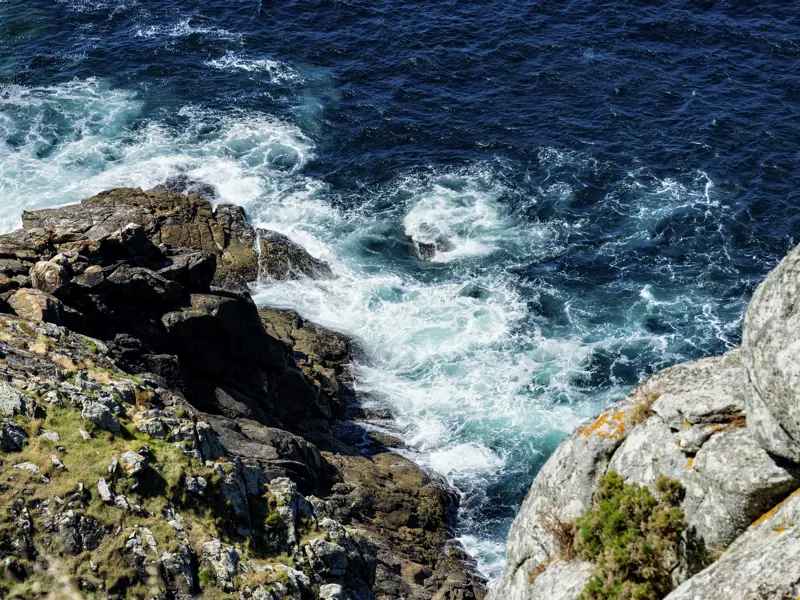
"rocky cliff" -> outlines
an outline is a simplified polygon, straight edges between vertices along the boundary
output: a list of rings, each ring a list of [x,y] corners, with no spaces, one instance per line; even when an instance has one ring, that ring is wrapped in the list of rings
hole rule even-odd
[[[619,403],[577,429],[555,451],[535,479],[507,538],[507,567],[488,597],[493,600],[574,600],[578,598],[660,598],[653,581],[660,571],[666,578],[666,599],[675,600],[735,599],[740,600],[785,600],[800,597],[800,482],[800,313],[796,309],[800,296],[800,250],[798,246],[772,271],[756,290],[745,316],[742,346],[722,356],[674,366],[647,378]],[[629,592],[636,586],[608,576],[612,567],[631,576],[630,561],[647,562],[647,556],[631,556],[631,537],[642,533],[625,531],[625,521],[636,518],[636,506],[656,506],[659,482],[669,481],[679,492],[674,512],[681,526],[671,547],[647,532],[644,554],[660,552],[661,560],[648,570],[636,570],[638,596]],[[626,501],[614,506],[605,488],[609,472],[621,475],[629,492]],[[587,558],[586,544],[597,544],[595,555],[605,559],[602,566]],[[604,514],[608,520],[594,531],[586,523]],[[604,553],[611,538],[620,554]],[[624,529],[628,539],[612,538]]]
[[[391,599],[481,599],[485,592],[459,547],[448,538],[455,499],[448,487],[380,443],[357,422],[363,415],[347,369],[358,349],[350,340],[285,311],[256,309],[246,285],[258,277],[333,277],[330,268],[281,235],[252,229],[240,208],[167,192],[117,189],[62,208],[24,213],[22,229],[0,237],[0,560],[0,596],[10,598],[88,598]]]

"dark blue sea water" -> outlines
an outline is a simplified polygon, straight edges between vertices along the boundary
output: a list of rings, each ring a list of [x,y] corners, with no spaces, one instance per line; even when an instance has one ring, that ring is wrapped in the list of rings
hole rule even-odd
[[[260,303],[290,307],[360,339],[368,356],[356,366],[360,387],[393,407],[398,422],[373,424],[399,430],[409,444],[409,455],[447,478],[464,493],[458,534],[490,577],[502,566],[502,539],[531,479],[560,439],[582,419],[627,392],[641,377],[670,364],[725,351],[739,342],[742,314],[755,285],[798,239],[800,108],[800,8],[795,2],[726,0],[668,1],[450,1],[66,0],[0,0],[0,197],[3,231],[17,227],[22,209],[62,204],[118,184],[151,187],[178,173],[214,186],[219,200],[244,204],[253,220],[287,234],[330,263],[339,277],[331,282],[261,283],[255,290]],[[447,238],[450,245],[430,262],[418,260],[414,243]]]

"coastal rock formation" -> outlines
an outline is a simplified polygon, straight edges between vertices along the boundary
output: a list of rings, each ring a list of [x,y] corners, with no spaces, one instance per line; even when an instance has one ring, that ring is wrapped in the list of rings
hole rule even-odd
[[[800,285],[799,248],[792,251],[756,290],[747,312],[742,346],[721,356],[673,366],[655,374],[638,385],[624,400],[578,428],[558,447],[537,476],[511,528],[507,544],[507,565],[501,578],[488,595],[491,600],[518,600],[543,597],[576,600],[592,577],[593,564],[578,561],[572,549],[573,523],[591,508],[600,480],[609,472],[619,473],[625,481],[655,490],[658,479],[665,475],[683,490],[680,506],[688,528],[669,576],[677,588],[666,597],[671,599],[754,598],[772,600],[797,597],[800,581],[796,567],[800,521],[794,518],[796,492],[800,487],[800,409],[796,400],[800,395],[800,376],[797,369],[797,329],[793,308]]]
[[[0,237],[0,497],[0,554],[6,558],[0,596],[14,598],[85,595],[94,597],[182,599],[228,595],[249,599],[330,597],[352,600],[408,598],[481,599],[484,586],[449,533],[455,498],[445,484],[370,438],[354,418],[360,414],[348,367],[358,350],[345,336],[307,322],[295,313],[256,308],[245,287],[260,271],[257,236],[241,209],[169,192],[119,189],[62,208],[24,213],[22,229]],[[292,249],[287,274],[326,276],[324,268]]]

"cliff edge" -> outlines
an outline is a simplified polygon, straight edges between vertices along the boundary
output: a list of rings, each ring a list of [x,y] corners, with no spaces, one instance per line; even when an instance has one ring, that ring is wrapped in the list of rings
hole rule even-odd
[[[293,312],[256,308],[246,286],[258,277],[332,277],[331,268],[283,236],[250,227],[241,208],[160,190],[115,189],[66,207],[24,213],[23,228],[0,238],[0,598],[234,598],[245,600],[481,599],[484,586],[451,536],[450,522],[457,499],[446,485],[375,440],[358,422],[362,415],[348,369],[359,348],[343,335],[309,323]]]
[[[800,475],[800,310],[800,250],[798,246],[759,284],[745,315],[742,345],[724,355],[673,366],[649,377],[616,405],[579,427],[559,446],[536,477],[511,528],[507,543],[507,565],[501,578],[488,595],[491,600],[567,600],[599,598],[660,598],[675,600],[735,599],[740,600],[782,600],[800,596]],[[656,538],[647,520],[647,531],[629,531],[625,523],[639,518],[634,508],[645,506],[654,511],[665,482],[676,491],[672,513],[681,526],[663,530],[673,541]],[[616,473],[624,480],[611,495],[608,488]],[[631,568],[631,563],[645,564],[656,556],[647,569]],[[641,534],[646,542],[636,547],[631,540]],[[632,556],[635,547],[643,550],[641,556]],[[658,593],[660,577],[665,592]],[[607,519],[596,527],[600,515]]]

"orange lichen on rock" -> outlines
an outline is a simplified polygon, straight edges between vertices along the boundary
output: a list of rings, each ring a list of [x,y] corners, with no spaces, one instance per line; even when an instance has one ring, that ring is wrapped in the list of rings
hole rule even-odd
[[[580,429],[579,434],[583,436],[586,444],[593,434],[604,439],[615,440],[623,438],[626,432],[625,420],[626,414],[622,411],[618,411],[612,414],[610,413],[603,413],[592,423]]]
[[[687,460],[686,464],[686,468],[692,468],[694,458],[692,457],[688,457]]]
[[[784,505],[789,498],[796,495],[796,494],[800,493],[800,488],[799,488],[793,492],[786,498],[776,505],[771,509],[762,515],[756,520],[752,524],[752,526],[758,526],[764,522],[777,512],[780,507]]]

